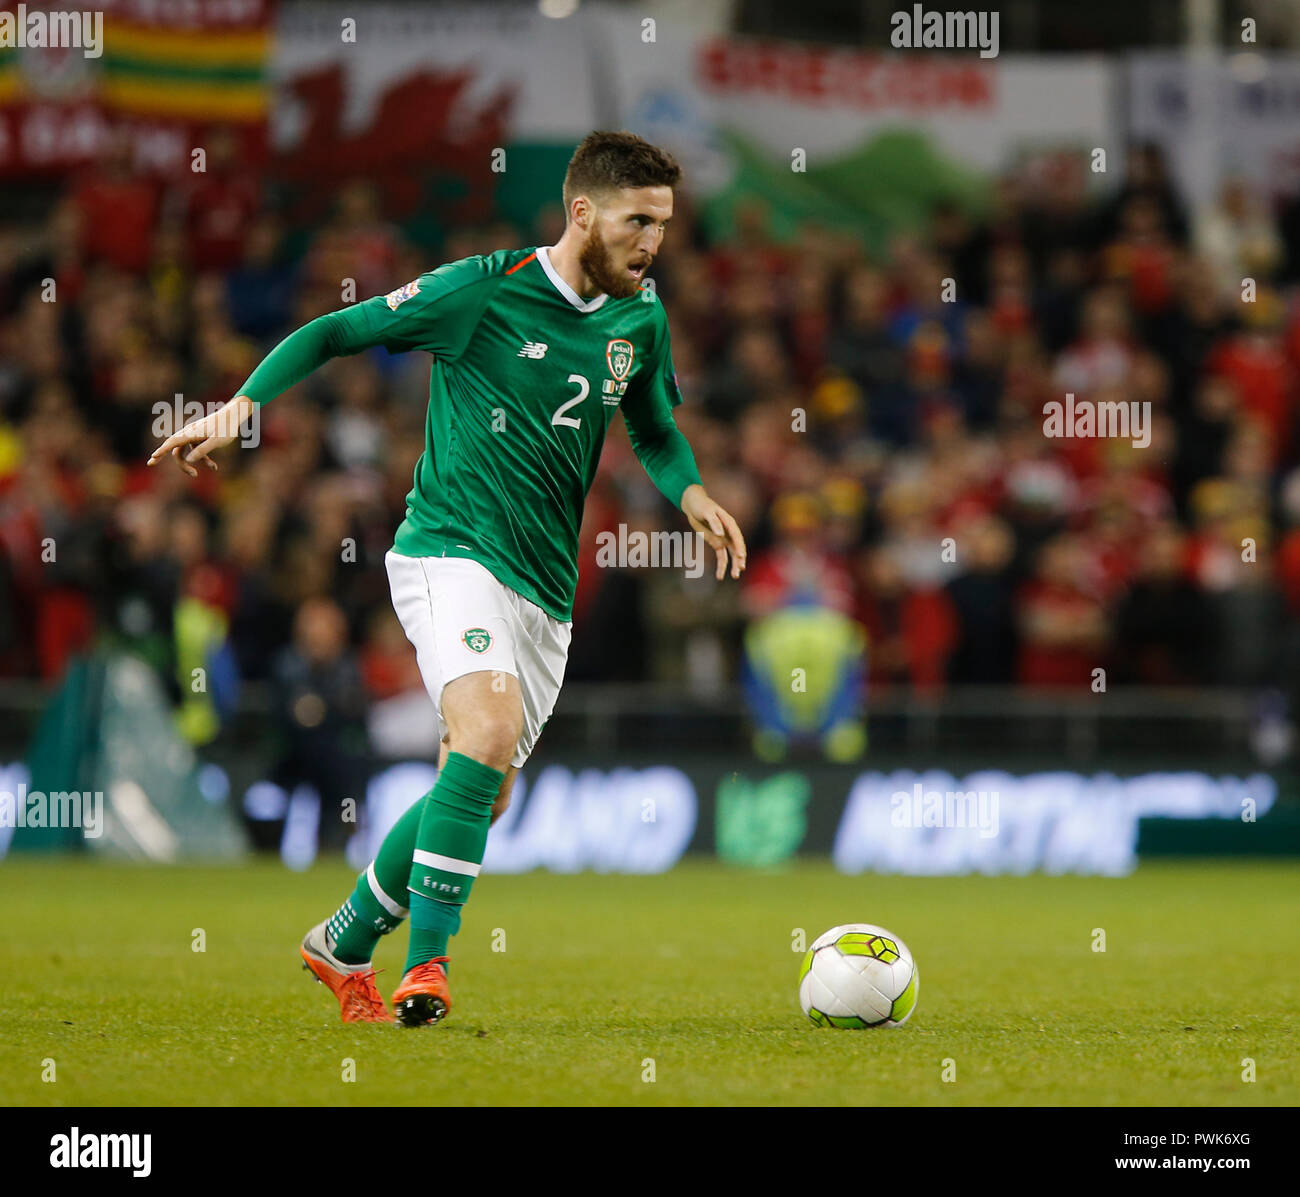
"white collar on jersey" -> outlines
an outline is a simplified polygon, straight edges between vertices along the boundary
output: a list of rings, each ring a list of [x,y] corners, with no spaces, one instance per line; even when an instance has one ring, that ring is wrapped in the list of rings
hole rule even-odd
[[[549,249],[554,247],[539,247],[536,251],[537,258],[550,281],[572,306],[582,312],[591,312],[602,306],[609,297],[606,293],[602,293],[585,302],[558,273],[549,259]]]

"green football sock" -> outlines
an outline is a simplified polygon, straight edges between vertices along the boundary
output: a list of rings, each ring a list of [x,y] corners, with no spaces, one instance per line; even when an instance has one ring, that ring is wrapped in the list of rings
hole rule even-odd
[[[466,902],[485,853],[492,808],[506,774],[460,753],[452,751],[431,793],[426,797],[410,865],[408,885],[411,918],[410,941],[404,972],[436,957],[447,956],[447,940],[459,930],[461,908]]]
[[[414,803],[397,821],[387,834],[374,861],[358,877],[354,892],[327,924],[327,945],[333,954],[344,963],[359,964],[370,960],[381,936],[395,930],[409,913],[400,901],[405,897],[411,861],[424,804],[427,799],[427,795]]]

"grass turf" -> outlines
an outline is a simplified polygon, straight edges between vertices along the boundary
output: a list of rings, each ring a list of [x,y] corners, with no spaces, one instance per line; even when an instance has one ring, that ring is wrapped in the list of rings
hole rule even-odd
[[[166,868],[12,858],[1,865],[0,1103],[24,1105],[600,1104],[1268,1105],[1297,1103],[1295,1017],[1300,961],[1297,870],[1294,862],[1150,864],[1128,878],[1026,877],[913,878],[839,875],[826,863],[803,863],[780,872],[738,871],[694,861],[662,876],[484,876],[452,948],[453,1013],[441,1027],[417,1031],[340,1024],[333,998],[298,967],[297,941],[349,893],[353,875],[339,862],[294,875],[275,862],[241,867]],[[918,1011],[904,1028],[849,1031],[814,1028],[796,1006],[794,928],[812,938],[834,924],[876,921],[901,935],[916,955],[921,977]],[[400,979],[405,930],[383,940],[376,958],[385,997]],[[1106,952],[1093,951],[1093,928],[1105,929]],[[1244,1058],[1255,1060],[1256,1082],[1242,1081]],[[196,927],[206,934],[206,952],[191,950]],[[56,1081],[41,1081],[47,1058],[55,1061]],[[955,1081],[940,1079],[946,1060],[955,1062]],[[356,1081],[342,1080],[350,1058]]]

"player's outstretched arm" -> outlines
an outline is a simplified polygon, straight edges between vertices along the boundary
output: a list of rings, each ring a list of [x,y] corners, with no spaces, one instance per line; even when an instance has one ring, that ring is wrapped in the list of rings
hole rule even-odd
[[[264,358],[228,404],[175,432],[157,447],[147,462],[151,467],[169,454],[185,472],[196,477],[195,463],[202,461],[215,471],[218,467],[208,454],[238,437],[239,429],[255,409],[289,389],[333,357],[353,354],[377,345],[401,348],[409,347],[402,333],[412,321],[398,319],[381,296],[318,318],[289,334]],[[186,453],[186,445],[196,446]]]
[[[731,577],[738,579],[745,568],[747,552],[743,536],[734,518],[714,500],[710,498],[701,484],[692,484],[683,491],[680,507],[694,530],[699,533],[716,552],[716,578],[722,581],[726,572],[728,552],[731,558]]]

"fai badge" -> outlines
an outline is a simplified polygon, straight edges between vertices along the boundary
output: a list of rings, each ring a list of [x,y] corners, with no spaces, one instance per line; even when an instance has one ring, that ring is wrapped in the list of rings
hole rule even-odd
[[[482,628],[471,628],[464,631],[462,635],[462,641],[473,652],[481,654],[487,651],[491,647],[492,638],[489,632]]]
[[[634,356],[634,349],[631,343],[624,339],[615,339],[608,342],[606,352],[608,368],[612,376],[620,382],[626,381],[629,376]]]

